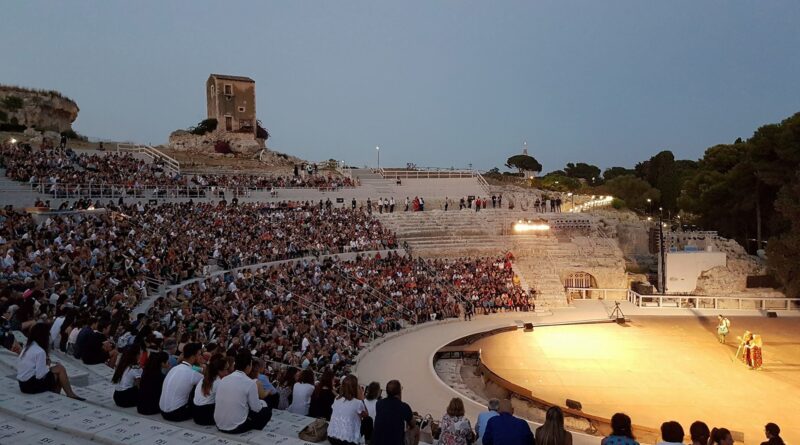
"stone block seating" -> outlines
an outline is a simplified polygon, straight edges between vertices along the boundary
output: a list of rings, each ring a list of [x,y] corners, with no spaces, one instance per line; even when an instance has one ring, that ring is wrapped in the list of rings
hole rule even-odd
[[[238,445],[249,444],[312,445],[298,439],[298,433],[315,419],[275,409],[272,418],[263,431],[252,431],[239,435],[222,434],[212,426],[199,426],[191,421],[181,422],[167,422],[158,415],[152,416],[140,416],[134,408],[124,409],[116,406],[112,398],[114,387],[110,382],[110,369],[102,365],[87,366],[72,358],[55,353],[54,361],[58,360],[70,371],[84,376],[84,382],[80,384],[73,383],[75,392],[87,401],[79,401],[52,393],[29,395],[20,393],[15,376],[16,354],[0,348],[0,431],[0,444],[25,444],[74,445],[87,443],[157,445]]]

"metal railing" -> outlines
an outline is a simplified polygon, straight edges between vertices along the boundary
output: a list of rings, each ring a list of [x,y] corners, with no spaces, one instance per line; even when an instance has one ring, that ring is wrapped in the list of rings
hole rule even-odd
[[[174,173],[181,173],[180,162],[159,150],[149,145],[131,144],[119,143],[121,144],[117,144],[117,152],[127,152],[140,153],[144,154],[153,160],[159,160],[163,162],[165,167],[166,168]]]
[[[627,290],[627,300],[638,307],[660,307],[709,309],[746,310],[800,310],[800,298],[774,297],[715,296],[681,295],[642,295],[632,290]]]

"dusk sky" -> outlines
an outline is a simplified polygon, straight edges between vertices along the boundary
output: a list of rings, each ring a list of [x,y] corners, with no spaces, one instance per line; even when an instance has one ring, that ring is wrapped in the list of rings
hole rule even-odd
[[[375,165],[375,145],[380,145],[383,166],[402,166],[411,161],[420,166],[492,168],[520,150],[524,140],[546,171],[562,168],[566,162],[591,162],[604,168],[616,165],[631,166],[665,148],[682,158],[698,159],[708,146],[749,137],[758,126],[779,121],[800,110],[800,1],[596,1],[408,1],[136,1],[11,1],[3,3],[3,37],[0,41],[0,83],[55,89],[76,100],[81,110],[74,127],[81,134],[103,139],[164,143],[172,130],[189,127],[205,118],[205,82],[210,72],[249,76],[256,81],[258,117],[272,134],[269,147],[311,160],[342,159],[349,163]]]

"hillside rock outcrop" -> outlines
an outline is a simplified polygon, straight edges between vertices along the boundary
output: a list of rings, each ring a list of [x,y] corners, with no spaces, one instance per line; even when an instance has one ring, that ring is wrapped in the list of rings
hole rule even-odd
[[[0,124],[13,124],[44,131],[64,132],[72,129],[71,125],[77,118],[79,111],[78,105],[72,100],[63,96],[59,92],[52,91],[36,90],[11,86],[0,85]]]
[[[266,147],[264,139],[254,139],[252,134],[225,132],[219,129],[202,135],[196,135],[184,130],[178,130],[171,133],[169,137],[168,147],[175,150],[180,151],[192,152],[209,155],[215,153],[215,144],[219,141],[224,141],[228,143],[233,153],[250,157]]]

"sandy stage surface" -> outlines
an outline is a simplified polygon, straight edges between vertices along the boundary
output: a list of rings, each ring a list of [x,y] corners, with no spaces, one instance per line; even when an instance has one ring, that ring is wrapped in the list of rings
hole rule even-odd
[[[757,444],[764,440],[763,427],[766,422],[778,422],[787,442],[800,444],[800,318],[734,317],[727,345],[720,345],[716,339],[716,317],[655,317],[637,316],[626,326],[607,324],[537,328],[533,333],[514,331],[496,335],[479,341],[471,346],[481,348],[484,363],[501,377],[532,390],[536,397],[563,405],[566,397],[580,401],[584,412],[606,417],[620,411],[628,413],[636,424],[658,428],[664,420],[678,420],[687,432],[692,421],[703,420],[711,427],[724,427],[744,433],[746,444]],[[737,338],[746,329],[762,334],[764,341],[764,365],[762,371],[753,371],[733,358],[738,345]]]

